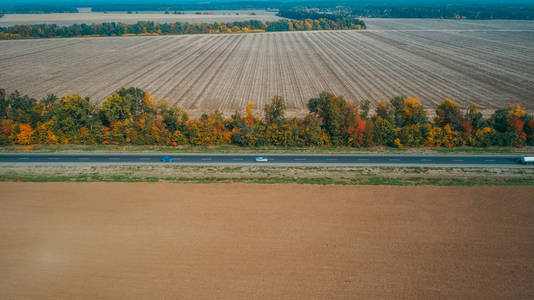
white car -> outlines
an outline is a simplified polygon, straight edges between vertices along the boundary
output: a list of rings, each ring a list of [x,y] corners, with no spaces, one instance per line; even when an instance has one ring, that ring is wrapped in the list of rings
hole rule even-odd
[[[268,162],[268,159],[260,156],[255,158],[256,162]]]

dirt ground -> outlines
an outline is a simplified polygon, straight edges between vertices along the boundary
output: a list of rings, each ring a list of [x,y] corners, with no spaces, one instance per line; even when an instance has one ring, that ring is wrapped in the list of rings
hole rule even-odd
[[[102,298],[129,299],[203,299],[210,298],[251,299],[258,298],[285,299],[454,298],[496,298],[505,299],[534,298],[534,187],[423,187],[217,184],[123,183],[0,183],[0,299],[98,299]]]

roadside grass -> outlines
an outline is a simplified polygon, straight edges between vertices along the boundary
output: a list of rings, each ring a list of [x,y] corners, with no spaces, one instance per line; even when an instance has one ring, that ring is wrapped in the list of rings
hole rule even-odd
[[[185,183],[232,183],[236,182],[245,183],[272,184],[284,183],[291,184],[342,185],[391,185],[400,186],[423,185],[450,186],[501,185],[529,185],[534,186],[534,168],[524,169],[513,168],[509,169],[495,168],[481,170],[480,168],[463,168],[411,167],[402,168],[396,167],[254,167],[247,166],[239,167],[206,167],[152,166],[148,168],[140,168],[136,166],[110,166],[74,167],[40,167],[24,168],[15,166],[0,169],[0,181],[9,182],[158,182]]]
[[[0,153],[85,153],[89,152],[100,153],[321,153],[332,154],[355,153],[367,154],[377,153],[400,154],[511,154],[522,154],[534,152],[534,147],[525,147],[521,148],[507,147],[492,147],[484,148],[466,147],[444,148],[430,148],[426,147],[418,148],[398,148],[384,147],[362,148],[338,147],[279,147],[275,146],[255,147],[243,147],[232,145],[208,146],[165,146],[143,145],[30,145],[26,146],[12,145],[0,146]]]

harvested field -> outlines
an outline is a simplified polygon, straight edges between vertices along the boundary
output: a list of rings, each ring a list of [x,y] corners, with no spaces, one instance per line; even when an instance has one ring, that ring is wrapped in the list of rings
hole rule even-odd
[[[296,185],[216,185],[88,183],[0,183],[0,299],[114,298],[247,299],[255,298],[286,299],[370,299],[374,298],[429,299],[444,298],[505,299],[534,298],[534,260],[534,203],[532,187],[359,187]]]
[[[534,110],[534,22],[519,21],[367,20],[370,29],[363,31],[294,32],[228,35],[202,35],[118,38],[114,37],[8,41],[0,41],[0,85],[11,91],[18,89],[33,96],[42,97],[49,93],[59,94],[74,93],[91,96],[97,102],[121,87],[137,86],[160,98],[165,98],[192,111],[193,115],[216,109],[230,113],[252,101],[260,108],[275,94],[286,97],[290,114],[304,113],[309,98],[316,96],[324,89],[345,96],[350,100],[371,99],[374,103],[399,95],[419,97],[428,108],[433,108],[447,96],[464,106],[473,102],[484,110],[517,103]]]
[[[163,12],[152,12],[135,14],[121,13],[103,13],[99,12],[89,13],[62,13],[40,14],[8,14],[0,19],[0,26],[10,26],[24,24],[57,24],[61,25],[84,24],[96,24],[108,22],[118,22],[132,24],[142,21],[150,21],[163,23],[178,22],[185,22],[196,23],[207,22],[211,23],[216,22],[220,22],[243,21],[248,20],[275,21],[279,19],[274,12],[270,12],[258,10],[248,10],[236,11],[212,11],[211,14],[203,14],[199,15],[192,12],[186,12],[186,14],[166,14]]]

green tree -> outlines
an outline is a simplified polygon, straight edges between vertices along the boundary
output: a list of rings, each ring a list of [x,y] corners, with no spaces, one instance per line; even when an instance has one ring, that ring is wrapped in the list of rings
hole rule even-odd
[[[7,112],[9,105],[8,99],[6,97],[6,93],[5,89],[0,89],[0,119],[5,119],[8,117]]]
[[[307,115],[304,119],[300,127],[300,134],[301,138],[307,146],[319,146],[323,144],[322,138],[323,134],[321,127],[321,122],[319,118],[313,115]]]
[[[360,102],[360,115],[361,119],[367,119],[369,114],[370,108],[371,103],[370,100],[365,99]]]
[[[332,142],[338,145],[342,143],[341,141],[343,136],[343,129],[346,124],[345,119],[347,115],[347,101],[341,96],[337,96],[323,91],[318,98],[310,99],[308,105],[309,110],[320,118],[322,122],[322,127],[331,138]]]
[[[265,110],[265,120],[267,124],[272,124],[281,125],[285,120],[285,115],[286,105],[283,97],[279,96],[274,96],[271,100],[271,102],[265,105],[264,112]]]
[[[122,121],[133,117],[133,101],[132,97],[128,95],[122,96],[116,92],[114,95],[108,97],[103,101],[102,106],[102,111],[105,117],[104,123],[108,126],[114,122],[118,121]]]
[[[93,127],[93,115],[95,108],[90,102],[88,97],[83,98],[78,95],[72,94],[73,95],[66,96],[56,100],[53,106],[54,108],[52,112],[52,119],[54,122],[55,132],[63,133],[59,135],[62,139],[66,139],[71,142],[78,142],[82,134],[81,129],[85,127],[89,129]]]
[[[389,120],[385,119],[380,116],[378,116],[374,122],[374,140],[376,145],[394,146],[394,141],[396,137],[395,130],[393,125]]]
[[[483,125],[484,122],[482,113],[479,112],[477,107],[475,104],[471,104],[468,108],[466,114],[465,119],[470,122],[473,129],[473,130],[477,130],[482,128],[484,124]]]
[[[8,98],[8,105],[9,103],[8,114],[9,118],[14,121],[20,123],[24,123],[28,124],[32,122],[32,120],[36,119],[35,112],[33,109],[37,101],[37,100],[26,95],[22,96],[18,91],[14,91],[16,92],[10,94]]]
[[[410,125],[425,124],[428,122],[427,118],[426,113],[418,98],[408,98],[405,102],[404,107],[403,122],[404,120],[403,126]]]
[[[457,130],[461,129],[463,120],[461,112],[459,106],[452,100],[447,98],[436,108],[436,116],[435,121],[438,126],[443,127],[446,125],[450,125],[453,130]]]
[[[405,98],[401,96],[398,96],[391,99],[390,100],[391,105],[393,109],[393,116],[394,126],[399,127],[405,126],[404,125],[404,114],[405,102]]]

